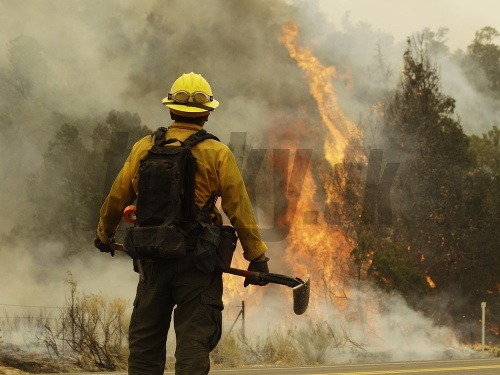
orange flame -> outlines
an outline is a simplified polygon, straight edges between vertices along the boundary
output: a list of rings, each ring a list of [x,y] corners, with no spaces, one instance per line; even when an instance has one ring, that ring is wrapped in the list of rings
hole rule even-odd
[[[313,309],[318,301],[329,301],[339,309],[347,309],[347,298],[350,291],[349,278],[349,264],[350,254],[356,242],[343,228],[331,224],[324,218],[325,207],[345,207],[344,191],[346,184],[346,170],[336,168],[338,181],[332,182],[332,177],[318,170],[315,165],[310,165],[305,172],[304,180],[299,193],[294,191],[284,191],[289,202],[294,201],[293,210],[289,209],[279,221],[289,227],[285,259],[292,269],[291,273],[304,278],[309,272],[313,281],[313,286],[309,311]],[[289,52],[291,58],[295,60],[307,78],[311,95],[315,99],[322,126],[322,134],[317,135],[323,142],[324,161],[332,167],[344,166],[347,161],[357,163],[366,164],[366,157],[361,151],[361,133],[341,109],[331,80],[339,77],[334,66],[326,67],[307,49],[297,45],[298,27],[290,23],[283,26],[282,40]],[[279,126],[268,138],[269,142],[277,141],[281,148],[297,149],[301,147],[302,134],[309,131],[307,121],[295,120],[294,126]],[[234,279],[225,278],[225,301],[237,301],[237,296],[241,290],[241,279],[236,283]],[[264,292],[263,288],[247,297],[259,303]],[[274,123],[282,122],[289,123],[294,119],[285,118],[286,114],[277,114]],[[292,165],[280,165],[284,168],[292,169]],[[324,201],[319,201],[318,197],[324,194]]]
[[[339,106],[337,97],[335,94],[331,80],[339,76],[337,71],[334,66],[324,67],[318,59],[309,49],[298,46],[296,41],[299,31],[298,26],[293,23],[288,23],[283,26],[282,39],[289,52],[291,58],[297,61],[299,66],[304,72],[308,78],[310,91],[317,103],[319,112],[324,126],[328,131],[324,146],[326,159],[333,165],[337,164],[342,162],[348,145],[353,139],[360,139],[360,132],[356,127],[347,117]]]
[[[316,101],[318,110],[325,130],[324,151],[326,160],[333,166],[339,165],[345,161],[347,148],[351,143],[361,144],[361,135],[358,129],[344,113],[338,103],[338,99],[333,88],[332,79],[339,76],[337,71],[334,66],[324,67],[311,50],[297,45],[296,40],[299,32],[299,28],[296,24],[289,22],[283,26],[282,39],[289,52],[290,57],[295,60],[306,75],[309,80],[309,89],[311,94]],[[341,203],[337,191],[329,186],[324,186],[327,194],[326,201],[327,205],[333,202]],[[352,162],[365,163],[366,159],[363,154],[356,152],[350,155]],[[345,185],[341,185],[341,189],[345,188]]]
[[[326,221],[323,213],[324,209],[316,199],[317,186],[310,168],[306,174],[300,197],[293,217],[288,217],[287,221],[290,225],[288,240],[287,259],[300,275],[308,270],[313,275],[316,295],[310,298],[330,299],[339,308],[344,308],[349,289],[348,280],[348,258],[356,242],[341,228],[332,226]],[[308,48],[299,47],[296,40],[299,32],[297,25],[288,22],[282,29],[282,39],[289,52],[290,57],[296,61],[308,79],[309,90],[316,102],[324,130],[323,139],[323,150],[325,159],[332,167],[342,165],[348,157],[352,162],[365,163],[365,156],[360,152],[361,136],[359,131],[344,113],[340,107],[331,81],[338,76],[334,66],[324,67]],[[346,179],[344,174],[336,184],[331,184],[327,176],[320,176],[326,196],[325,201],[326,205],[345,205],[343,197]]]
[[[434,282],[431,278],[430,276],[426,275],[426,280],[429,285],[432,289],[436,288],[436,284]]]
[[[499,336],[500,334],[500,327],[495,325],[494,324],[491,328],[491,332],[492,330],[495,334],[495,335]]]

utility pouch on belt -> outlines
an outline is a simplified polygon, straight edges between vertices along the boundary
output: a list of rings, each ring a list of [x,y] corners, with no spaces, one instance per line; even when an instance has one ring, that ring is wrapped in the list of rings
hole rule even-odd
[[[221,270],[225,270],[230,268],[234,252],[235,251],[238,238],[235,229],[231,226],[225,225],[220,228],[220,241],[219,245],[217,249],[216,258],[216,268]]]
[[[183,233],[176,227],[172,225],[162,225],[158,226],[151,226],[127,228],[124,243],[124,249],[127,254],[133,258],[171,259],[176,259],[186,255],[187,241]]]
[[[216,255],[220,240],[220,228],[211,224],[201,223],[202,229],[198,236],[197,242],[194,253],[194,263],[197,269],[203,272],[209,273],[215,271],[216,261]]]

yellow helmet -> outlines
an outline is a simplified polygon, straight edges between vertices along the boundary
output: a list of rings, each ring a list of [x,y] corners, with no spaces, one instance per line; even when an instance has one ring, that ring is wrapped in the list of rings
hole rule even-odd
[[[169,108],[173,112],[183,116],[194,117],[204,116],[219,106],[219,102],[213,98],[212,90],[208,82],[200,75],[192,72],[183,74],[174,82],[168,96],[162,100],[163,104]]]

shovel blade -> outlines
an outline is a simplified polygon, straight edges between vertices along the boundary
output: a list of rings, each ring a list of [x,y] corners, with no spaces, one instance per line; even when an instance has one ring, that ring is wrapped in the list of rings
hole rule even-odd
[[[304,313],[307,309],[309,301],[310,293],[310,276],[308,275],[305,281],[297,286],[293,287],[293,308],[295,314],[300,315]]]

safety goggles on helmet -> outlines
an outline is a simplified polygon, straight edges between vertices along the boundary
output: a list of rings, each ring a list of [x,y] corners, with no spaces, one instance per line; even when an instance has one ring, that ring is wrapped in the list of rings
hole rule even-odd
[[[163,104],[172,110],[180,111],[179,112],[204,115],[202,112],[213,111],[219,106],[219,102],[214,99],[211,87],[207,81],[199,74],[198,74],[192,72],[183,74],[175,80],[169,92],[167,97],[162,100]]]
[[[168,99],[173,101],[177,103],[184,104],[188,103],[190,97],[192,98],[194,103],[203,104],[208,102],[213,101],[213,96],[208,96],[205,92],[201,91],[196,91],[192,93],[182,90],[172,93],[168,93]]]

